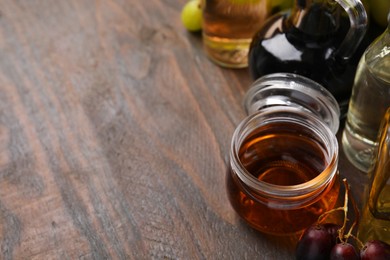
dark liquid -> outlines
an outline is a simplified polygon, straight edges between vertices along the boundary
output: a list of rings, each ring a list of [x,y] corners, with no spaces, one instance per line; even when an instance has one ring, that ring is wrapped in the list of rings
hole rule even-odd
[[[239,158],[246,170],[259,180],[272,184],[286,186],[304,183],[316,177],[326,168],[327,164],[324,148],[309,131],[305,132],[300,125],[279,123],[259,129],[245,139],[239,150]],[[283,209],[272,207],[270,201],[266,198],[260,198],[248,191],[247,187],[234,176],[229,168],[227,179],[227,186],[230,200],[237,213],[242,217],[252,226],[261,231],[273,234],[286,234],[298,232],[316,221],[320,215],[334,206],[338,197],[339,185],[335,180],[331,183],[314,199],[306,204]]]
[[[330,19],[331,15],[313,15],[306,15],[305,26],[301,25],[303,28],[296,28],[288,18],[287,14],[272,17],[263,28],[255,35],[251,45],[248,57],[249,67],[253,78],[256,79],[267,74],[279,72],[284,72],[295,73],[309,78],[321,84],[331,92],[339,103],[343,114],[345,114],[349,98],[351,94],[358,58],[353,58],[347,62],[338,60],[332,55],[344,38],[349,26],[349,22],[342,18],[339,26],[333,25],[335,22]],[[360,56],[357,52],[356,56]]]

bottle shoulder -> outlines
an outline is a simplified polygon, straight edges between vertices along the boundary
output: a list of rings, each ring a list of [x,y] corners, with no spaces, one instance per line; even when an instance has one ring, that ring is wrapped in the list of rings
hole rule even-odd
[[[286,13],[279,13],[274,15],[267,19],[267,20],[263,25],[259,31],[254,35],[254,41],[258,41],[264,39],[272,38],[274,35],[282,33],[286,31],[287,30],[289,30],[287,20],[288,14]]]
[[[362,58],[367,65],[368,66],[373,69],[376,67],[380,66],[381,67],[385,66],[390,72],[390,35],[388,30],[386,30],[383,34],[378,37],[367,49],[363,55]]]
[[[301,49],[328,49],[337,48],[343,38],[345,33],[340,28],[340,31],[319,31],[314,34],[301,29],[295,26],[290,13],[279,13],[269,18],[261,28],[254,36],[252,42],[253,48],[257,45],[261,45],[263,41],[272,42],[270,41],[276,42],[281,39],[288,41],[290,45],[295,46]],[[283,37],[279,36],[283,34]]]

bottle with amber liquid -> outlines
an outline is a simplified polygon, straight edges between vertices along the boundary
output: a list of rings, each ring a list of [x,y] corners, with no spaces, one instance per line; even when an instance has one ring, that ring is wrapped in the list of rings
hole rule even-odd
[[[374,158],[374,162],[370,170],[370,174],[371,180],[368,199],[364,208],[358,231],[358,236],[361,241],[367,241],[375,239],[378,239],[390,244],[390,102],[389,107],[383,119],[379,132],[378,141],[379,145],[377,148]]]
[[[248,54],[249,46],[255,33],[261,26],[270,13],[267,6],[268,0],[202,0],[202,12],[203,18],[202,31],[203,45],[206,53],[211,60],[224,67],[233,68],[242,68],[248,66]]]
[[[342,115],[345,115],[348,107],[348,102],[351,92],[358,59],[354,55],[365,34],[367,25],[367,15],[363,4],[358,0],[338,0],[334,1],[322,0],[295,0],[291,13],[279,13],[268,19],[258,32],[254,36],[250,47],[248,59],[250,72],[254,79],[274,72],[289,72],[305,76],[319,83],[330,91],[339,103]],[[345,12],[349,15],[344,16]]]
[[[249,225],[262,232],[277,235],[296,234],[315,222],[321,214],[333,208],[338,198],[339,186],[337,169],[338,159],[338,143],[335,135],[339,125],[339,110],[337,102],[329,92],[318,84],[307,78],[293,74],[280,73],[267,75],[255,81],[245,97],[245,106],[249,116],[240,123],[233,134],[226,180],[228,197],[231,204],[240,217],[244,219]]]

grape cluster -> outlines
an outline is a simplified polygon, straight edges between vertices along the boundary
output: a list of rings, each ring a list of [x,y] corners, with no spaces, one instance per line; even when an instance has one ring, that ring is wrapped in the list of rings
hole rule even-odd
[[[296,254],[296,259],[302,260],[309,259],[323,260],[330,259],[358,259],[367,260],[371,259],[380,260],[390,259],[390,245],[379,240],[372,240],[365,243],[359,252],[352,244],[344,241],[340,241],[338,231],[341,227],[335,224],[328,223],[326,224],[316,224],[306,229],[297,245]]]
[[[322,215],[316,223],[306,229],[302,235],[297,245],[296,252],[296,260],[309,260],[313,259],[317,260],[338,259],[352,260],[356,259],[367,260],[390,260],[390,245],[380,240],[374,240],[368,241],[364,244],[352,234],[353,229],[358,221],[359,215],[356,204],[350,194],[349,186],[344,178],[344,182],[346,189],[346,193],[343,207],[337,208],[329,211]],[[321,222],[324,218],[324,216],[339,210],[344,211],[344,223],[341,225],[330,223],[321,224]],[[348,204],[348,198],[350,198],[352,202],[355,211],[356,219],[349,230],[348,234],[345,234],[347,220]],[[360,250],[357,250],[355,246],[348,241],[352,237],[359,246]]]

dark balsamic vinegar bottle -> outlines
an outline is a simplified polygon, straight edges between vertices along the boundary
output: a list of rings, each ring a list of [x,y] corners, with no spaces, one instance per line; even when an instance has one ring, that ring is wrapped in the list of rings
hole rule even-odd
[[[358,0],[295,0],[295,4],[290,13],[279,13],[268,19],[259,31],[254,35],[248,56],[250,73],[254,79],[276,72],[288,72],[305,76],[321,84],[331,92],[339,103],[342,116],[346,114],[347,109],[357,65],[361,53],[356,52],[365,34],[367,27],[367,15],[363,4]]]

